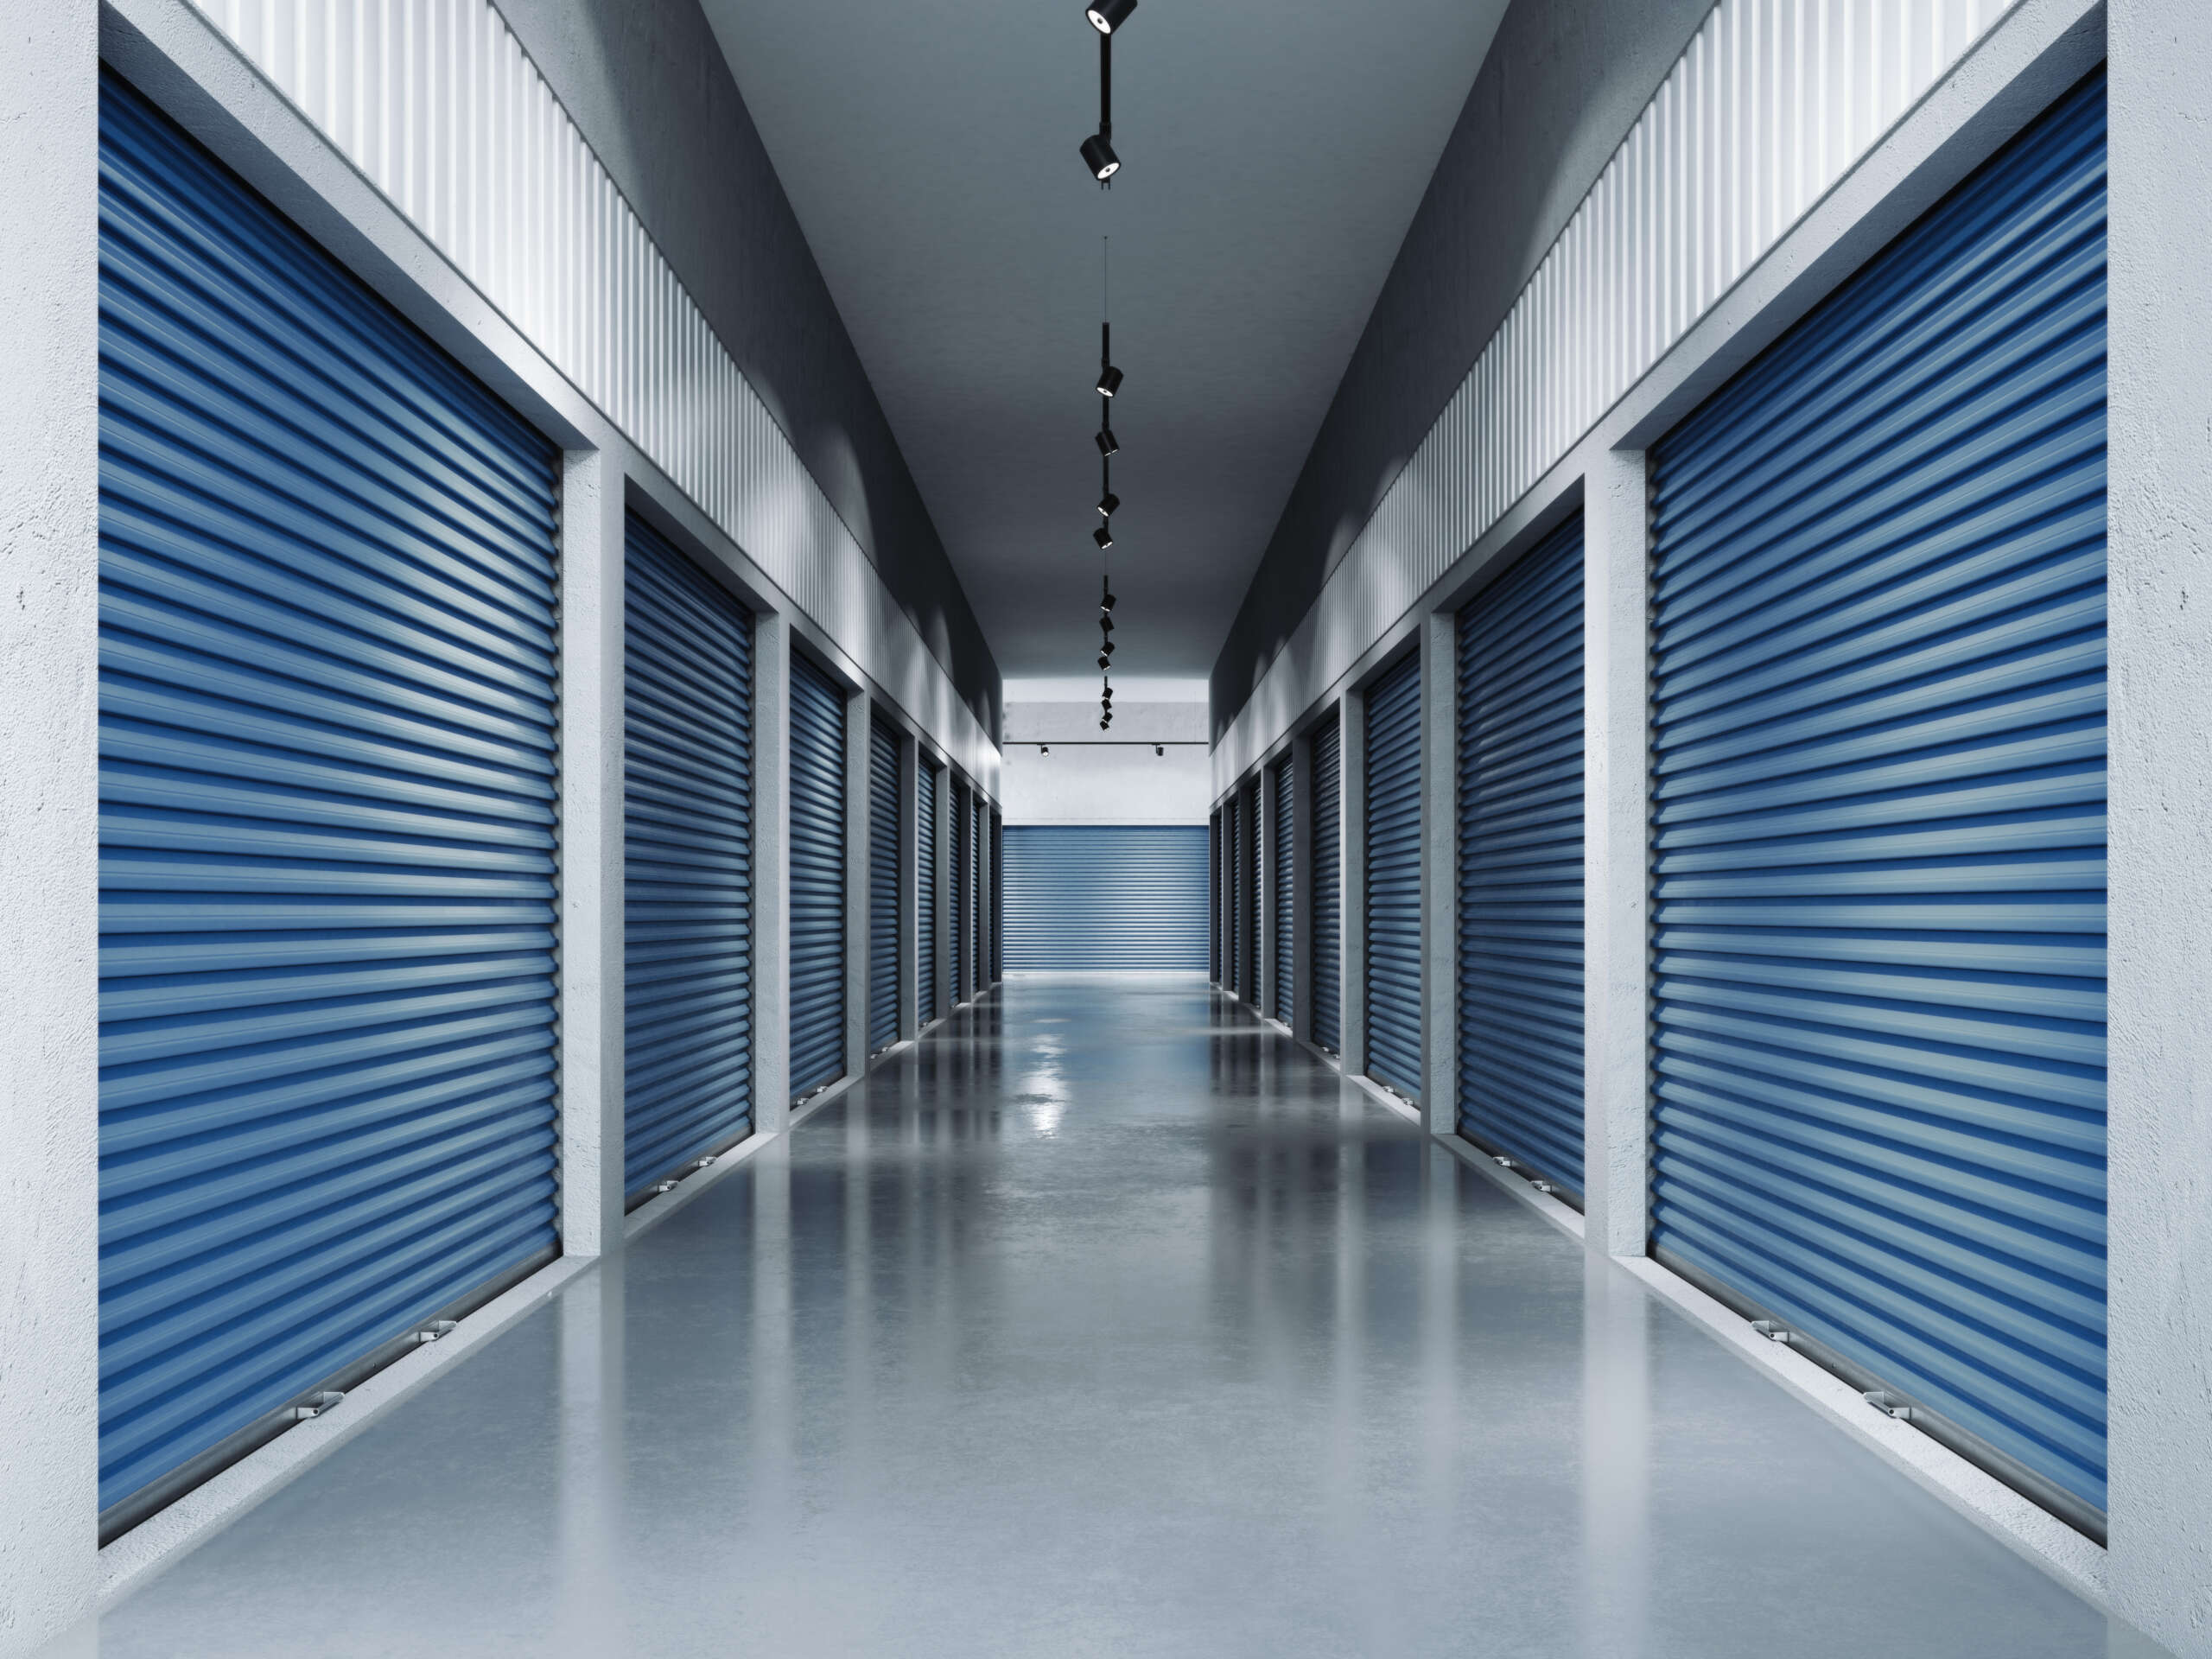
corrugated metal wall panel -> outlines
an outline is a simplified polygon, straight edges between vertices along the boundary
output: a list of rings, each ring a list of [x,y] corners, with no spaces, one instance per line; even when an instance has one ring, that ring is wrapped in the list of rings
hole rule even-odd
[[[790,678],[790,1090],[795,1099],[843,1076],[846,965],[846,749],[844,692],[803,656],[791,656]]]
[[[1013,969],[1198,969],[1205,967],[1207,830],[1199,826],[1010,826],[1005,830],[1007,913],[1005,925],[1007,966]]]
[[[1264,832],[1260,783],[1256,778],[1245,791],[1246,848],[1245,931],[1247,954],[1244,972],[1244,996],[1256,1007],[1260,1007],[1262,992],[1262,966],[1265,937],[1262,913],[1264,864]]]
[[[1341,1052],[1342,912],[1342,780],[1340,717],[1332,716],[1312,740],[1314,786],[1310,965],[1312,976],[1312,1041],[1332,1053]]]
[[[1214,756],[1217,779],[1239,777],[1572,448],[2009,10],[2011,0],[1720,0],[1564,227],[1445,409],[1325,583],[1320,596],[1230,721]]]
[[[971,909],[974,944],[972,962],[975,985],[979,993],[988,988],[989,947],[984,849],[988,828],[987,806],[979,792],[972,805],[969,877],[974,900]]]
[[[1422,1040],[1421,872],[1421,817],[1420,660],[1414,652],[1388,671],[1370,688],[1365,702],[1366,774],[1363,805],[1366,842],[1364,872],[1367,1073],[1411,1099],[1421,1094]]]
[[[991,973],[994,983],[1003,977],[1004,901],[1004,868],[1003,823],[1001,815],[995,811],[990,814],[992,847],[993,926],[992,931]]]
[[[195,0],[200,10],[508,320],[899,703],[952,746],[957,761],[988,779],[997,753],[909,617],[885,602],[870,561],[490,0],[439,0],[434,4],[306,0]]]
[[[556,449],[124,84],[103,79],[100,161],[101,1157],[99,1503],[111,1509],[413,1326],[555,1246]]]
[[[1583,1185],[1583,526],[1579,515],[1540,543],[1458,615],[1458,1125],[1464,1135],[1580,1192]]]
[[[1221,983],[1224,978],[1222,941],[1222,813],[1217,810],[1210,816],[1208,851],[1209,863],[1209,943],[1210,972],[1213,982]]]
[[[2095,1508],[2104,1503],[2105,215],[2102,79],[2072,93],[1743,373],[1655,450],[1656,1242]]]
[[[967,874],[969,810],[968,788],[957,778],[952,785],[950,869],[951,924],[950,942],[951,969],[950,997],[954,1002],[966,1001],[969,994],[966,963],[969,946],[968,915],[969,887]]]
[[[1273,1017],[1287,1023],[1293,1017],[1294,971],[1294,767],[1287,759],[1277,766],[1273,775],[1274,808],[1273,880],[1274,970],[1271,1001]]]
[[[918,934],[918,985],[921,1021],[925,1024],[937,1017],[939,1010],[938,945],[941,920],[937,878],[937,802],[941,783],[940,769],[924,762],[917,767],[917,800]]]
[[[1241,794],[1231,798],[1225,807],[1225,852],[1230,864],[1224,887],[1230,906],[1227,935],[1231,951],[1227,984],[1240,997],[1245,991],[1244,970],[1246,959],[1245,898],[1246,866],[1243,854],[1244,835],[1244,811]]]
[[[634,1196],[682,1166],[748,1135],[753,1121],[753,618],[751,613],[644,521],[632,516],[626,525],[625,780],[625,1191]]]
[[[899,953],[899,907],[902,890],[899,854],[902,826],[899,784],[899,739],[878,721],[870,721],[870,995],[868,1045],[872,1052],[897,1040],[901,979]]]

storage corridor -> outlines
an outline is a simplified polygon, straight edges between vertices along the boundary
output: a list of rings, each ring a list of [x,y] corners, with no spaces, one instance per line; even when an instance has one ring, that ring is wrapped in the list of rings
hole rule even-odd
[[[995,1655],[1663,1656],[2115,1656],[2153,1653],[1770,1382],[1450,1148],[1191,974],[1020,975],[887,1057],[862,1080],[697,1182],[681,1207],[107,1614],[101,1655]]]

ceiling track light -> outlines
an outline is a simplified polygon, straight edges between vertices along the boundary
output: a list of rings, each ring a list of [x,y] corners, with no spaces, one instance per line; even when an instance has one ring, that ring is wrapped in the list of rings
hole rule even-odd
[[[1092,539],[1102,552],[1114,545],[1114,539],[1109,525],[1103,524],[1092,531]]]
[[[1109,426],[1103,425],[1095,436],[1095,442],[1103,457],[1110,457],[1118,453],[1118,442]]]
[[[1112,147],[1111,94],[1111,45],[1113,33],[1135,9],[1135,0],[1099,0],[1086,10],[1087,18],[1099,33],[1100,55],[1100,117],[1098,131],[1083,141],[1078,149],[1089,171],[1103,188],[1108,188],[1122,165]]]
[[[1095,388],[1103,398],[1110,398],[1116,396],[1124,378],[1122,372],[1110,361],[1110,323],[1102,320],[1101,370]]]
[[[1154,745],[1154,752],[1156,757],[1164,757],[1164,747],[1160,745]]]
[[[1109,489],[1100,499],[1096,505],[1096,511],[1102,518],[1109,518],[1121,504],[1118,497]]]
[[[1137,0],[1095,0],[1094,3],[1087,5],[1085,14],[1087,21],[1103,35],[1109,36],[1125,22],[1136,8]]]

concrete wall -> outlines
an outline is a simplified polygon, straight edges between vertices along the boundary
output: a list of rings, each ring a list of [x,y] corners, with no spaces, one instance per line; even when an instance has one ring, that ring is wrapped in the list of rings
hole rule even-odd
[[[1205,708],[1198,702],[1117,703],[1111,729],[1099,729],[1097,702],[1014,701],[1007,703],[1001,781],[1006,822],[1012,824],[1203,824],[1207,820],[1211,768],[1205,743]]]

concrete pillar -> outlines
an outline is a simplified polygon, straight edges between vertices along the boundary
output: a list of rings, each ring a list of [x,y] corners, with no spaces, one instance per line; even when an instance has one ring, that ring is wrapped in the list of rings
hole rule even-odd
[[[620,460],[602,448],[569,453],[564,459],[562,506],[561,879],[561,1033],[562,1237],[566,1254],[594,1256],[620,1248],[624,1212],[624,836],[625,486]]]
[[[91,0],[49,0],[11,11],[0,48],[0,311],[7,319],[7,397],[0,401],[0,534],[7,575],[0,626],[0,1655],[25,1654],[86,1613],[97,1595],[98,767],[98,6]]]
[[[856,1078],[866,1073],[869,1054],[868,1028],[871,923],[871,794],[869,768],[872,705],[864,691],[845,698],[845,911],[846,928],[843,1075]]]
[[[1340,1063],[1344,1077],[1361,1077],[1367,1070],[1365,1035],[1365,843],[1364,796],[1366,764],[1363,691],[1347,691],[1342,699],[1340,750],[1341,1039]]]
[[[1290,1024],[1296,1038],[1309,1042],[1313,1039],[1312,995],[1313,927],[1312,923],[1312,869],[1314,827],[1313,807],[1313,769],[1311,737],[1295,738],[1287,763],[1293,767],[1293,830],[1292,957],[1294,967]]]
[[[2212,1655],[2212,908],[2204,893],[2212,862],[2212,391],[2205,343],[2212,335],[2211,131],[2203,101],[2212,78],[2212,35],[2200,0],[2113,0],[2108,10],[2109,212],[2110,979],[2109,1179],[2110,1590],[2118,1611],[2186,1659]]]
[[[783,617],[763,613],[756,619],[754,658],[753,944],[754,1122],[756,1133],[778,1133],[788,1125],[790,1095],[790,874],[786,849],[789,839],[790,699],[791,646],[789,625]]]
[[[1585,832],[1586,1243],[1609,1255],[1643,1255],[1648,1230],[1649,1132],[1649,540],[1645,458],[1641,452],[1606,452],[1596,462],[1585,486],[1586,809]]]
[[[1423,1108],[1431,1132],[1443,1136],[1457,1133],[1457,803],[1456,790],[1457,665],[1456,616],[1446,612],[1424,618],[1421,638],[1421,690],[1422,830],[1421,893],[1423,986]]]
[[[898,798],[901,806],[899,836],[899,878],[900,893],[898,953],[901,980],[897,1033],[901,1039],[912,1039],[929,1013],[919,1006],[920,952],[928,947],[920,928],[918,865],[919,848],[918,804],[918,749],[915,738],[903,734],[899,741]]]

